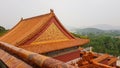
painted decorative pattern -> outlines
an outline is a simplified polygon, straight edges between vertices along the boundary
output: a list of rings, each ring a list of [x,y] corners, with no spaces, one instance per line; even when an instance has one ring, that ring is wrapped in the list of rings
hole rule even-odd
[[[33,42],[37,42],[50,41],[54,41],[67,39],[66,40],[69,38],[65,36],[54,23],[52,23],[43,34],[42,34]]]

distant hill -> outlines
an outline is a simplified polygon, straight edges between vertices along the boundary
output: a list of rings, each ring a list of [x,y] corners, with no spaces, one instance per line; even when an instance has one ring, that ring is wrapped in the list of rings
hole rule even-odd
[[[97,28],[103,30],[120,30],[120,26],[116,26],[105,24],[99,24],[97,25],[91,26],[88,28]]]
[[[80,34],[83,35],[93,34],[98,35],[103,35],[116,36],[120,36],[120,30],[103,30],[95,28],[85,28],[83,29],[74,29],[74,33]]]
[[[103,33],[105,31],[95,28],[86,28],[84,29],[76,29],[76,32],[81,34],[82,33],[86,34],[89,33],[95,33],[93,34],[99,33]]]
[[[81,28],[82,27],[76,28],[72,27],[68,28],[68,30],[74,33],[85,35],[87,35],[91,33],[94,34],[99,35],[103,35],[116,36],[120,36],[120,26],[116,26],[104,24],[98,24],[100,25],[89,26],[88,28],[88,26]]]

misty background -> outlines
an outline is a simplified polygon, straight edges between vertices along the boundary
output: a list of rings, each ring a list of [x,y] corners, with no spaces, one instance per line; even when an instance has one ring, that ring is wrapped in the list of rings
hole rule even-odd
[[[120,0],[0,0],[0,26],[3,26],[8,29],[12,28],[15,25],[20,21],[21,17],[26,18],[27,18],[40,15],[42,14],[49,13],[50,11],[50,9],[54,9],[54,11],[57,16],[63,25],[69,29],[74,28],[84,28],[88,27],[104,29],[106,30],[113,29],[120,29]]]

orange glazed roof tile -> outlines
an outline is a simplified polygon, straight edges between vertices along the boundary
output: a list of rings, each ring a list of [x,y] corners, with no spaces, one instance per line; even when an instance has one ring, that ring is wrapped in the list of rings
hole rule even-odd
[[[22,43],[33,36],[35,36],[33,35],[37,33],[37,31],[39,31],[43,26],[43,24],[44,26],[47,22],[52,16],[52,14],[51,13],[43,15],[30,18],[26,19],[21,19],[21,21],[14,27],[6,34],[0,38],[0,41],[3,41],[14,45],[18,45]]]
[[[74,46],[83,45],[89,42],[89,40],[87,39],[72,39],[72,40],[57,42],[55,42],[51,43],[53,42],[44,43],[40,43],[36,44],[38,43],[29,45],[19,46],[19,47],[33,52],[40,53],[44,53],[58,50],[72,47]]]

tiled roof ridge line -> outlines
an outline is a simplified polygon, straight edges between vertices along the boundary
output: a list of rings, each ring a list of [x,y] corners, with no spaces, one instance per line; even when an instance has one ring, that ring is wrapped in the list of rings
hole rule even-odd
[[[45,14],[47,13],[41,15],[33,16],[29,18],[23,19],[22,20],[22,21],[31,19],[40,17],[45,16],[51,14],[55,15],[54,14],[54,12],[51,8],[50,11],[50,13]]]
[[[0,42],[0,47],[4,48],[2,49],[9,51],[7,52],[12,52],[16,55],[22,58],[23,58],[23,60],[31,62],[40,67],[45,68],[64,68],[64,66],[67,68],[76,68],[74,66],[66,64],[62,62],[49,57],[44,56],[36,53],[25,50],[21,48],[19,48],[4,42]]]
[[[31,19],[40,17],[45,16],[50,14],[51,13],[46,13],[48,14],[45,14],[34,16],[27,18],[26,18],[21,21],[25,21]]]
[[[53,13],[56,20],[56,21],[60,22],[58,24],[63,30],[63,31],[61,31],[65,34],[66,35],[67,34],[67,35],[74,39],[75,39],[75,36],[74,36],[70,33],[69,32],[63,25],[61,22],[62,21],[59,21],[58,17]],[[63,32],[64,31],[66,32],[66,34],[64,32]]]

